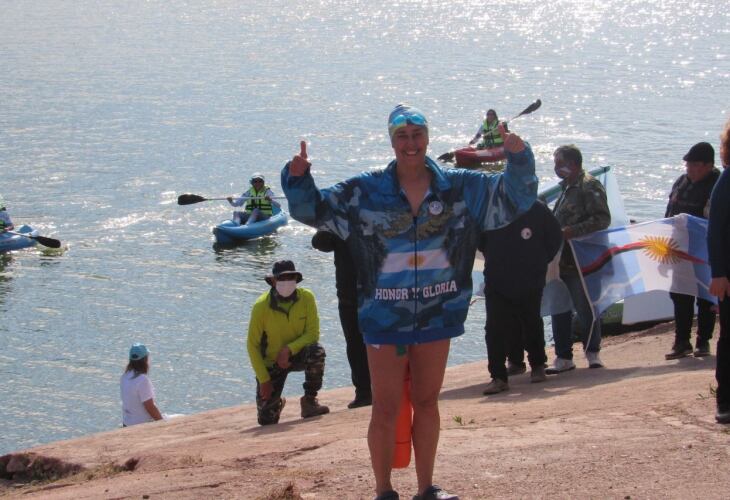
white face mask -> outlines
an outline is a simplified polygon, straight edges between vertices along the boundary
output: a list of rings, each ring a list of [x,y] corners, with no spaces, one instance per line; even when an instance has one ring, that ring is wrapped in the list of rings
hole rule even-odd
[[[573,170],[569,167],[564,165],[558,167],[556,166],[554,170],[556,174],[560,179],[564,179],[568,178],[571,174]]]
[[[286,281],[276,281],[275,288],[278,294],[283,298],[287,298],[291,296],[294,292],[296,290],[297,284],[295,280],[290,280]]]

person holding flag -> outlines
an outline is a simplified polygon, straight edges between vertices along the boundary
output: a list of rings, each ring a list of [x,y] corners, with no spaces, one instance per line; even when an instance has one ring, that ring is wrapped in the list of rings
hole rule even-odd
[[[720,174],[719,170],[714,167],[714,148],[707,141],[694,144],[683,158],[686,165],[686,172],[677,179],[671,189],[665,217],[671,217],[683,213],[706,219],[711,192]],[[670,291],[670,297],[673,303],[675,319],[675,337],[671,351],[665,355],[665,359],[670,360],[678,359],[693,354],[690,336],[695,308],[695,299],[697,304],[697,338],[694,356],[701,357],[710,355],[710,342],[715,323],[714,303],[702,298]]]
[[[575,257],[567,240],[607,228],[612,220],[605,190],[601,183],[582,168],[582,152],[574,145],[565,145],[557,148],[554,153],[554,169],[557,176],[562,179],[560,184],[562,191],[552,210],[562,228],[563,237],[566,242],[563,247],[560,259],[560,278],[567,286],[579,321],[582,327],[583,343],[589,368],[599,368],[604,366],[599,356],[601,337],[600,320],[595,319],[591,303],[584,290]],[[552,315],[552,327],[556,357],[553,365],[547,368],[546,374],[555,374],[574,369],[572,346],[573,342],[572,311]]]

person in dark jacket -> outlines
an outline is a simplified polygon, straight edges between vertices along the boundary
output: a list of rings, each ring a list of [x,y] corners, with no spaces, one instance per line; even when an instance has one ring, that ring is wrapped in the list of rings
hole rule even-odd
[[[708,142],[701,142],[694,145],[683,158],[686,164],[686,172],[676,180],[671,190],[665,216],[670,217],[683,213],[706,219],[711,192],[720,174],[719,170],[714,167],[714,149]],[[715,315],[712,302],[689,295],[669,292],[674,306],[675,322],[675,339],[671,351],[664,356],[668,360],[682,358],[693,353],[690,337],[696,299],[697,307],[697,338],[694,356],[701,357],[710,355],[710,341],[715,323]]]
[[[561,226],[549,209],[541,201],[536,201],[528,211],[511,224],[503,228],[482,233],[479,248],[485,256],[484,276],[487,317],[485,329],[485,337],[488,354],[488,367],[492,380],[483,391],[485,395],[494,394],[508,390],[508,372],[505,366],[506,352],[510,351],[510,360],[516,365],[516,348],[521,359],[523,344],[528,353],[528,360],[531,367],[531,382],[541,382],[546,379],[545,366],[547,359],[545,351],[544,326],[540,310],[542,294],[548,265],[559,250],[563,240]]]
[[[717,410],[716,419],[718,423],[729,424],[730,420],[730,120],[728,120],[721,136],[721,143],[720,154],[724,169],[711,194],[707,242],[712,279],[710,286],[710,293],[718,298],[720,314],[720,331],[717,346],[716,371],[717,388],[716,393]]]
[[[348,404],[349,409],[372,405],[371,387],[366,348],[358,323],[357,298],[357,270],[346,244],[342,239],[327,231],[317,231],[311,241],[313,248],[323,252],[334,252],[335,273],[339,315],[342,329],[345,337],[347,358],[351,369],[351,379],[355,389],[355,399]]]

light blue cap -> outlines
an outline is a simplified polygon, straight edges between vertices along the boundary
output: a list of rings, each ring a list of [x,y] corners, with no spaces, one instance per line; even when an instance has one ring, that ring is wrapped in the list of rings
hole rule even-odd
[[[134,361],[142,359],[149,355],[149,351],[144,344],[138,343],[134,343],[131,347],[129,353],[129,360]]]
[[[388,129],[391,139],[396,130],[409,124],[423,127],[428,131],[428,123],[424,114],[417,108],[404,104],[398,104],[389,115],[388,120]]]

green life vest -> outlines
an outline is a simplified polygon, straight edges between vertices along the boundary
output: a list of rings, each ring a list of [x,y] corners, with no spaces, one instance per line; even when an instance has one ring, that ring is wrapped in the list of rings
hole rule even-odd
[[[499,133],[498,128],[499,121],[495,120],[492,124],[488,124],[486,118],[482,126],[482,141],[481,146],[488,147],[503,146],[503,139]]]
[[[266,185],[258,192],[253,186],[247,191],[246,195],[252,198],[248,200],[245,207],[245,211],[249,213],[253,212],[254,209],[258,209],[262,214],[270,216],[273,214],[272,207],[272,203],[264,198],[267,192],[270,188]]]

